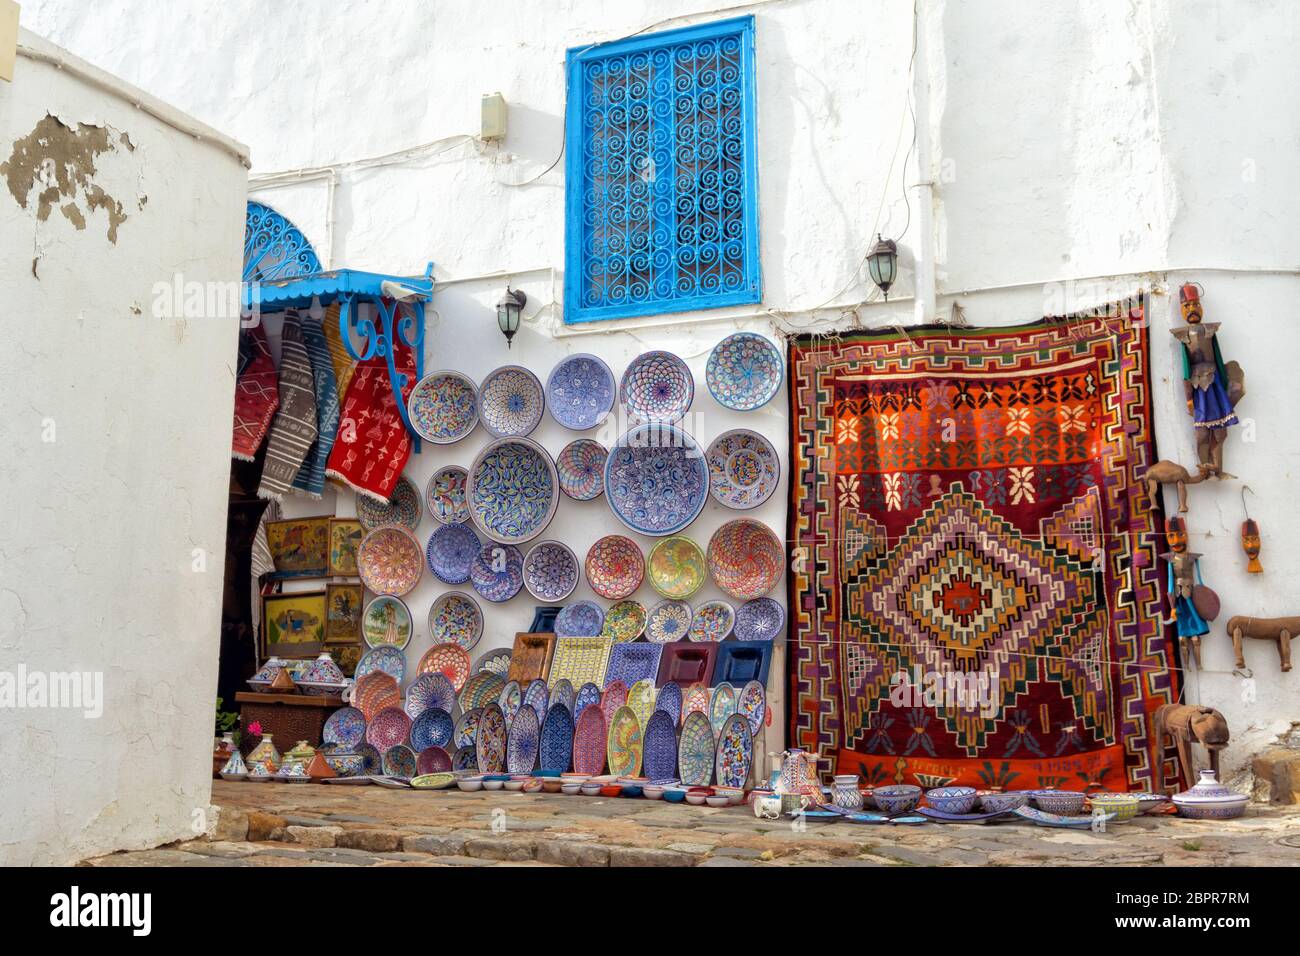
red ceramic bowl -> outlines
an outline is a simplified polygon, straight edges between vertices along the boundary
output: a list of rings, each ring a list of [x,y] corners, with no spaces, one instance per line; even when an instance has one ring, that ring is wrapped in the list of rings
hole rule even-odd
[[[622,791],[622,785],[606,785],[601,788],[600,792],[602,796],[611,797],[617,797],[621,795]]]

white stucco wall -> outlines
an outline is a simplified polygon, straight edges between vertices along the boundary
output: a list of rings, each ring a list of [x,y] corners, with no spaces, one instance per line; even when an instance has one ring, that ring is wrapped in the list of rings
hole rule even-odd
[[[0,354],[0,444],[0,490],[7,512],[0,534],[0,673],[35,676],[72,672],[100,675],[99,716],[80,708],[19,708],[12,697],[0,709],[0,818],[0,864],[67,863],[114,849],[146,847],[184,837],[209,799],[222,580],[237,321],[156,318],[153,287],[179,272],[192,281],[239,281],[246,175],[238,145],[24,32],[21,45],[63,63],[62,69],[20,52],[13,83],[0,83],[0,164],[14,163],[13,146],[44,121],[80,134],[73,147],[106,135],[91,163],[53,155],[40,186],[11,193],[22,176],[0,174],[0,281],[5,348]],[[56,167],[86,176],[84,182],[59,196],[47,219],[39,219],[37,197]],[[108,213],[86,198],[96,188],[120,204],[124,217],[111,240]]]

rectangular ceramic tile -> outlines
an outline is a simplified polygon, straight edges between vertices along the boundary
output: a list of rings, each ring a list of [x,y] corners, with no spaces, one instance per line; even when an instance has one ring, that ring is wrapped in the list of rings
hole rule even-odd
[[[714,643],[675,642],[664,646],[657,682],[660,687],[672,681],[684,687],[697,683],[708,683],[711,677],[716,653],[719,645]]]
[[[605,677],[605,686],[616,680],[620,680],[629,688],[639,680],[648,679],[653,681],[657,675],[664,645],[655,643],[641,642],[623,642],[615,645],[611,653]]]
[[[547,681],[552,688],[560,679],[568,679],[575,689],[588,682],[603,686],[612,645],[612,639],[601,637],[563,637],[556,639],[555,648]]]
[[[711,682],[714,686],[725,681],[739,688],[752,679],[766,686],[772,651],[772,641],[724,641],[718,644]]]

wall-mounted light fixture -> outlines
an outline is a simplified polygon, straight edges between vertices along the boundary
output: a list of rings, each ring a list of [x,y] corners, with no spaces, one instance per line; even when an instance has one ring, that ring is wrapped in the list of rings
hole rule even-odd
[[[497,317],[499,328],[506,338],[508,347],[511,347],[511,341],[519,327],[522,309],[526,305],[527,297],[522,291],[512,290],[508,287],[502,299],[497,303]]]
[[[870,275],[873,281],[881,290],[887,302],[888,292],[897,277],[897,246],[893,240],[885,240],[879,233],[877,241],[868,253],[867,260]]]

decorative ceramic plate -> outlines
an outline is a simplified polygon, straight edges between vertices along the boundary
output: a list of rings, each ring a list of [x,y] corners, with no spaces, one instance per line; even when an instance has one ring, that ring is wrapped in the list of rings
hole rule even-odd
[[[728,602],[720,600],[706,601],[696,607],[688,636],[689,640],[697,642],[718,642],[723,640],[732,632],[735,618],[735,611]]]
[[[513,598],[523,587],[523,556],[519,549],[512,545],[489,543],[483,547],[475,557],[470,570],[470,580],[476,592],[492,603],[501,603]]]
[[[498,703],[501,692],[506,683],[505,677],[487,672],[477,672],[468,678],[458,694],[458,704],[463,712],[485,706],[490,703]]]
[[[681,535],[675,535],[659,541],[651,550],[648,561],[650,582],[656,591],[665,597],[680,600],[690,597],[701,587],[707,578],[707,566],[704,553],[691,538]]]
[[[601,691],[597,684],[590,682],[585,682],[578,690],[574,697],[572,711],[576,716],[581,714],[585,708],[594,704],[599,706],[601,698]]]
[[[466,583],[469,579],[473,562],[481,548],[481,544],[472,527],[467,523],[441,525],[429,537],[425,551],[425,557],[428,567],[437,578],[447,584],[456,585]]]
[[[510,723],[507,742],[507,771],[511,773],[532,773],[537,763],[539,739],[539,720],[535,711],[529,707],[522,707]]]
[[[473,431],[479,417],[479,401],[475,384],[466,376],[456,371],[442,370],[429,373],[415,385],[408,398],[408,412],[412,427],[421,438],[436,444],[448,444],[461,440]]]
[[[529,684],[524,695],[523,706],[532,709],[537,716],[539,728],[544,720],[549,706],[549,690],[545,681],[537,680]]]
[[[573,441],[563,448],[556,460],[556,469],[561,490],[571,499],[585,501],[598,497],[604,492],[604,471],[609,452],[605,446],[594,440],[585,438]]]
[[[382,764],[384,775],[389,778],[396,778],[405,781],[417,775],[417,759],[415,753],[408,747],[403,744],[397,744],[383,751]],[[404,788],[407,784],[403,783],[399,785]]]
[[[555,638],[555,648],[547,677],[551,690],[551,704],[556,702],[556,689],[564,680],[580,685],[587,682],[603,684],[613,643],[609,639],[598,636],[582,636],[560,637]]]
[[[470,675],[470,658],[465,649],[457,643],[443,643],[432,646],[422,657],[417,667],[417,674],[434,673],[442,673],[451,683],[454,689],[459,692]]]
[[[477,772],[477,759],[474,746],[467,746],[463,747],[458,747],[452,756],[453,772],[464,771]]]
[[[541,383],[532,372],[520,366],[508,365],[490,372],[481,384],[479,391],[481,421],[488,432],[498,438],[526,436],[532,432],[540,422],[545,408],[545,398]]]
[[[772,598],[762,597],[744,603],[736,611],[733,633],[738,640],[745,641],[773,640],[779,636],[785,627],[786,615],[783,606]]]
[[[458,749],[462,747],[474,747],[476,739],[477,725],[482,713],[481,708],[463,712],[456,722],[453,732],[453,743]],[[477,754],[475,758],[477,765]]]
[[[470,519],[466,494],[467,469],[457,465],[447,465],[435,471],[426,485],[425,494],[426,507],[434,519],[443,524],[458,524]]]
[[[941,811],[927,806],[917,807],[914,812],[938,823],[956,823],[981,824],[994,819],[1008,815],[1014,812],[1011,808],[990,812],[975,812],[960,814]]]
[[[557,638],[565,637],[597,636],[601,634],[604,616],[602,609],[592,601],[583,600],[565,606],[556,617],[554,627]]]
[[[411,725],[410,717],[399,707],[388,707],[381,710],[366,722],[366,741],[382,752],[405,741],[408,737]]]
[[[409,732],[410,742],[414,750],[421,751],[430,747],[445,747],[451,744],[454,730],[454,723],[449,712],[441,708],[434,707],[425,710],[412,724]]]
[[[456,702],[456,692],[450,681],[442,673],[426,673],[418,676],[407,689],[404,708],[410,717],[415,721],[428,708],[437,708],[450,713]]]
[[[442,746],[431,746],[418,752],[416,766],[418,775],[440,774],[449,773],[452,769],[452,758]]]
[[[690,407],[695,392],[692,374],[683,360],[670,352],[655,350],[643,353],[630,363],[624,373],[620,385],[620,400],[632,420],[642,422],[674,422],[682,418]]]
[[[556,365],[548,378],[546,389],[547,406],[552,418],[561,425],[574,431],[584,431],[601,424],[609,415],[615,400],[616,386],[613,375],[607,364],[595,355],[579,353],[565,359]]]
[[[721,526],[711,537],[707,555],[710,572],[715,582],[722,591],[739,600],[748,600],[764,596],[782,579],[784,572],[784,554],[781,540],[766,524],[750,519],[736,519]]]
[[[637,717],[639,727],[645,726],[655,709],[656,691],[653,679],[639,680],[629,688],[626,706],[630,708]]]
[[[498,696],[497,701],[509,726],[522,707],[523,697],[522,689],[517,681],[508,681],[502,688]]]
[[[711,700],[711,696],[708,686],[702,683],[698,683],[690,686],[684,693],[682,707],[682,718],[683,722],[688,714],[698,712],[708,716]]]
[[[677,745],[676,724],[665,711],[657,711],[651,716],[643,735],[643,775],[653,780],[671,778],[677,775]]]
[[[390,645],[381,645],[366,652],[360,659],[354,671],[354,678],[358,681],[377,671],[381,671],[391,676],[399,686],[405,678],[406,666],[405,656],[401,649]]]
[[[667,713],[672,719],[675,728],[680,722],[681,718],[683,695],[681,687],[673,682],[669,682],[659,689],[655,704],[655,711],[661,711]]]
[[[496,440],[482,449],[469,470],[467,492],[470,514],[476,526],[492,540],[505,544],[521,544],[539,535],[551,520],[558,504],[559,488],[554,464],[545,450],[530,439],[518,437]]]
[[[550,705],[561,704],[569,710],[571,715],[575,714],[575,692],[571,682],[566,678],[561,678],[551,686],[549,699]]]
[[[779,482],[780,470],[779,458],[770,442],[757,432],[746,429],[737,429],[720,434],[710,445],[706,454],[710,480],[710,492],[715,500],[727,507],[738,510],[747,510],[758,506],[768,499],[775,491]]]
[[[683,601],[665,600],[651,608],[648,614],[645,634],[650,642],[662,644],[683,640],[689,635],[693,619],[693,612],[689,604]]]
[[[610,773],[620,776],[639,776],[642,763],[643,750],[641,724],[635,712],[630,707],[624,706],[615,713],[607,733],[607,759]]]
[[[365,738],[366,721],[364,714],[357,707],[345,706],[333,712],[325,722],[322,732],[323,743],[339,745],[345,749],[352,749]]]
[[[715,770],[718,786],[744,787],[747,782],[753,759],[753,739],[749,724],[741,714],[735,714],[726,721],[716,743]]]
[[[497,649],[484,653],[473,665],[473,672],[488,671],[504,676],[508,672],[512,657],[512,649]]]
[[[678,764],[677,775],[683,784],[689,786],[708,786],[712,778],[715,758],[715,742],[714,731],[707,716],[697,712],[687,714],[682,726],[678,747]]]
[[[784,373],[784,362],[780,350],[764,336],[750,332],[737,332],[725,338],[714,347],[706,364],[706,383],[715,400],[725,407],[741,411],[751,411],[764,405],[776,395],[782,384]]]
[[[1073,815],[1067,816],[1050,813],[1027,806],[1010,811],[1014,814],[1041,826],[1077,829],[1091,829],[1095,818],[1092,814]],[[1117,815],[1112,813],[1099,816],[1103,823],[1109,823]]]
[[[554,602],[562,601],[572,593],[579,581],[579,565],[575,554],[566,544],[553,540],[544,540],[532,546],[525,556],[522,571],[524,585],[533,596],[541,601]]]
[[[355,498],[357,517],[367,532],[372,531],[384,526],[397,524],[414,532],[418,527],[420,519],[419,495],[414,484],[403,475],[399,477],[389,502],[382,503],[367,495],[357,494]]]
[[[413,629],[410,610],[401,599],[391,595],[382,594],[369,601],[362,612],[361,629],[365,644],[371,649],[386,644],[403,650],[411,640]]]
[[[617,643],[633,641],[643,633],[646,625],[647,615],[645,607],[635,600],[623,600],[612,605],[605,613],[602,635]]]
[[[475,748],[479,771],[485,773],[500,773],[506,770],[506,724],[500,707],[494,703],[490,703],[483,708],[476,727],[475,738]]]
[[[377,670],[367,675],[357,678],[351,703],[361,711],[368,721],[377,713],[386,708],[400,706],[401,698],[398,681],[387,673]]]
[[[607,685],[602,694],[600,707],[607,727],[611,723],[614,713],[621,707],[626,706],[628,694],[628,686],[620,680],[614,680]]]
[[[424,562],[418,542],[410,532],[399,526],[384,526],[368,533],[358,548],[357,563],[359,576],[367,588],[377,594],[404,595],[416,587],[422,574]]]
[[[548,710],[546,718],[542,726],[539,747],[539,769],[546,771],[568,772],[571,761],[574,736],[574,721],[570,710],[561,703],[554,703]]]
[[[616,683],[621,683],[625,689],[645,679],[653,680],[658,671],[662,650],[661,645],[641,642],[626,642],[613,645],[606,672],[606,695]]]
[[[676,534],[692,523],[702,510],[708,497],[708,474],[703,455],[696,440],[681,429],[670,425],[644,424],[633,427],[620,438],[606,461],[604,480],[607,501],[615,516],[631,530],[654,537]]]
[[[614,534],[603,537],[596,541],[588,551],[585,562],[585,573],[591,587],[600,596],[612,600],[621,600],[635,592],[643,580],[645,572],[645,561],[637,543],[626,536]]]
[[[604,771],[607,747],[607,736],[606,721],[600,706],[592,704],[579,709],[574,734],[572,760],[574,771],[579,774],[598,775]]]
[[[752,735],[757,736],[765,724],[766,712],[766,700],[763,685],[756,681],[749,681],[742,689],[737,699],[736,712],[745,718],[749,725]]]
[[[354,752],[361,756],[363,760],[363,773],[368,776],[383,774],[383,761],[381,753],[368,743],[362,742],[354,747]]]
[[[454,643],[468,650],[475,646],[481,637],[484,627],[484,616],[478,604],[469,594],[454,591],[442,594],[431,606],[428,617],[428,625],[431,638],[434,643]]]
[[[709,710],[709,718],[712,729],[715,736],[721,732],[723,726],[728,718],[737,712],[738,695],[735,689],[731,684],[724,682],[717,685],[714,689]]]

